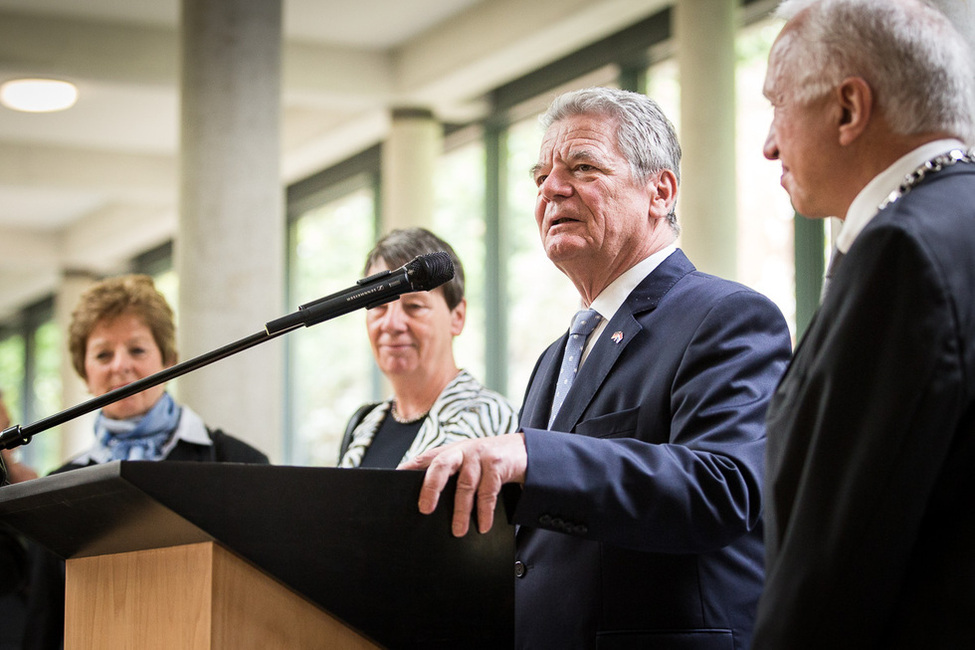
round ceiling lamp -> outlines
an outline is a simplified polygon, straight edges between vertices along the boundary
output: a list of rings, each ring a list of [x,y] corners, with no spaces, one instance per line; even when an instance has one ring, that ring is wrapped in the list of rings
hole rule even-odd
[[[78,96],[78,91],[75,85],[65,81],[51,79],[14,79],[0,85],[0,102],[5,106],[14,110],[29,112],[52,112],[67,109],[74,105]]]

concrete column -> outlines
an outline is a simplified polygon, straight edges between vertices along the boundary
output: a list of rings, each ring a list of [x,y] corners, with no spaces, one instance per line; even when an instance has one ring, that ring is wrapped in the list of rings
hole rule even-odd
[[[285,226],[280,171],[281,0],[182,0],[181,150],[179,231],[175,245],[175,265],[179,278],[179,328],[180,358],[185,360],[261,331],[264,323],[284,313]],[[283,347],[278,338],[179,378],[179,399],[199,413],[210,426],[220,428],[256,446],[276,460],[282,457]]]
[[[382,231],[387,233],[391,229],[416,226],[431,228],[435,203],[434,190],[435,170],[442,148],[442,127],[428,109],[397,109],[393,111],[390,133],[383,145],[381,169],[382,179]]]
[[[62,353],[60,367],[62,402],[62,410],[77,405],[92,398],[84,382],[74,369],[68,346],[69,329],[73,312],[83,292],[94,282],[100,278],[96,275],[82,271],[65,271],[55,296],[54,311],[54,319],[59,331],[63,333]],[[97,413],[91,413],[72,420],[60,426],[61,433],[60,460],[66,460],[90,447],[94,439],[94,421]]]
[[[735,125],[735,0],[680,0],[674,10],[681,94],[681,140],[683,152],[682,181],[679,197],[678,217],[682,227],[681,245],[698,269],[727,278],[737,278],[737,243]]]

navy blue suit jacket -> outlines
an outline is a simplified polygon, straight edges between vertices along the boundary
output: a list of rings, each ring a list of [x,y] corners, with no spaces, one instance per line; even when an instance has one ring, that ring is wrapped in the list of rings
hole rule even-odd
[[[873,218],[855,240],[830,284],[830,291],[813,320],[769,407],[767,518],[768,581],[759,612],[754,648],[799,650],[810,649],[975,648],[975,424],[975,165],[959,163],[936,173]]]
[[[566,337],[556,342],[540,358],[528,387],[521,420],[528,452],[526,481],[514,515],[518,532],[516,577],[516,636],[518,648],[652,648],[741,650],[747,647],[763,578],[762,497],[765,407],[791,353],[790,335],[780,311],[768,299],[743,286],[698,272],[679,249],[661,264],[633,291],[592,348],[550,431],[545,430]]]

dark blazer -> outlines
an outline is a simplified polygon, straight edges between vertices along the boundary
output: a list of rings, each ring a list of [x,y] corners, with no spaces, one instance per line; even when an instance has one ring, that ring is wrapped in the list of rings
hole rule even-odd
[[[975,389],[975,165],[959,163],[933,175],[875,217],[857,237],[832,280],[829,293],[806,333],[769,409],[767,516],[768,580],[760,609],[754,648],[768,649],[975,648]]]
[[[566,338],[557,341],[540,357],[527,390],[521,421],[529,454],[526,481],[514,514],[518,532],[516,574],[516,645],[520,648],[650,648],[742,650],[747,647],[763,578],[761,524],[765,413],[768,400],[791,354],[790,335],[781,313],[768,299],[744,286],[699,273],[679,249],[654,270],[630,295],[595,344],[553,424],[554,432],[545,430]]]

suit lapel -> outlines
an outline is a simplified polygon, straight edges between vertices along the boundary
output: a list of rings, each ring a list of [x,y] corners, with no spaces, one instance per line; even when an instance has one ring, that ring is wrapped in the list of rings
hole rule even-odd
[[[604,382],[623,351],[636,337],[642,330],[642,326],[635,320],[630,312],[623,313],[622,307],[607,326],[595,344],[579,374],[576,378],[552,425],[552,429],[558,431],[572,431],[599,388]]]
[[[654,310],[665,294],[682,278],[696,269],[679,248],[664,261],[631,292],[597,340],[579,374],[572,386],[552,426],[553,431],[572,431],[621,356],[624,350],[638,338],[643,328],[636,315]],[[545,376],[545,391],[538,394],[546,397],[550,405],[567,336],[563,336],[558,345],[551,347],[546,353],[549,359],[543,361],[548,367]]]

